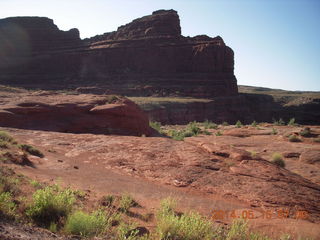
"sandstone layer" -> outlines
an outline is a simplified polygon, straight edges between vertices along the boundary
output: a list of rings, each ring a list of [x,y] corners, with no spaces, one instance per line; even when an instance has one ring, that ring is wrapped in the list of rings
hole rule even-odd
[[[234,53],[224,42],[221,37],[210,38],[206,36],[182,37],[179,16],[175,10],[159,10],[150,15],[137,19],[126,25],[119,27],[117,31],[94,37],[90,39],[80,40],[78,30],[74,29],[66,32],[58,30],[51,19],[35,17],[24,17],[0,19],[0,44],[1,48],[0,63],[0,83],[13,84],[22,84],[26,86],[40,86],[46,88],[61,88],[90,85],[103,85],[103,89],[113,93],[144,95],[156,92],[176,93],[181,95],[209,97],[237,95],[237,83],[233,72],[234,66]]]
[[[133,135],[139,136],[144,135],[151,135],[153,131],[149,126],[149,121],[147,115],[133,102],[125,98],[111,96],[77,95],[58,94],[40,91],[29,94],[27,93],[6,93],[1,94],[0,107],[0,126],[7,127],[64,132],[106,134]]]

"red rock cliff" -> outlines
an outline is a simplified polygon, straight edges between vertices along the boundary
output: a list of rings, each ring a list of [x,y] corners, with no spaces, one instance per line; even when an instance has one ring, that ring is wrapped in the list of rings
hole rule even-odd
[[[209,97],[237,95],[237,83],[233,72],[234,64],[234,54],[231,48],[227,47],[221,37],[210,38],[204,35],[191,38],[182,36],[179,17],[175,10],[159,10],[150,15],[137,19],[126,25],[119,27],[117,31],[101,35],[80,41],[78,31],[74,29],[66,32],[59,30],[50,19],[45,18],[29,17],[9,18],[0,20],[1,51],[0,60],[0,82],[12,84],[16,83],[49,87],[63,88],[73,86],[89,86],[96,85],[110,93],[117,93],[129,95],[149,95],[160,94],[165,95],[174,94],[186,96]],[[16,31],[11,30],[14,24]]]

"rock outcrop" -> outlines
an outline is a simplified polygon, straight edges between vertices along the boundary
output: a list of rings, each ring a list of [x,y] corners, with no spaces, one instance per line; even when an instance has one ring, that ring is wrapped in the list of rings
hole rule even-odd
[[[149,125],[148,117],[143,112],[135,103],[125,98],[112,96],[77,95],[54,94],[47,92],[37,92],[29,95],[21,93],[21,94],[14,93],[9,95],[2,95],[3,99],[0,102],[0,126],[25,129],[33,129],[62,132],[85,133],[106,134],[129,135],[139,136],[143,135],[150,136],[153,132]]]
[[[119,27],[117,31],[94,37],[90,39],[80,40],[78,31],[74,29],[67,32],[61,31],[54,25],[53,21],[47,18],[29,17],[8,18],[0,20],[1,51],[0,60],[0,83],[17,84],[33,87],[52,88],[64,88],[90,86],[96,85],[100,88],[110,92],[131,95],[151,95],[161,93],[165,95],[174,94],[185,96],[208,97],[237,95],[237,82],[233,72],[234,66],[234,54],[231,48],[227,47],[221,37],[211,38],[207,36],[185,37],[181,35],[180,21],[177,12],[173,10],[159,10],[150,15],[137,19],[126,25]]]

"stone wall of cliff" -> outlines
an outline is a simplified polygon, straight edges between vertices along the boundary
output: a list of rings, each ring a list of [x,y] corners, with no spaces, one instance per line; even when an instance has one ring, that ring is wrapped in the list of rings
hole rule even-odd
[[[234,53],[224,42],[221,37],[211,38],[203,35],[191,38],[182,36],[179,17],[175,10],[158,10],[149,15],[135,20],[128,24],[119,27],[117,31],[94,37],[90,39],[80,40],[78,30],[60,31],[51,19],[36,17],[23,17],[0,19],[0,83],[11,84],[18,84],[32,87],[55,88],[65,88],[95,85],[107,90],[112,93],[129,93],[133,95],[146,95],[147,89],[153,89],[153,92],[169,92],[184,96],[208,97],[225,96],[234,96],[238,94],[237,87],[237,82],[233,72],[234,66]]]

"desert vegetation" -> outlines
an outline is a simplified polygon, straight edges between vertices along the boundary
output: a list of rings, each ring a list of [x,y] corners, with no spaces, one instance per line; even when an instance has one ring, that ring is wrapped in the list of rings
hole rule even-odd
[[[276,165],[284,168],[285,166],[285,160],[284,162],[282,154],[278,153],[273,153],[272,156],[272,162]]]

